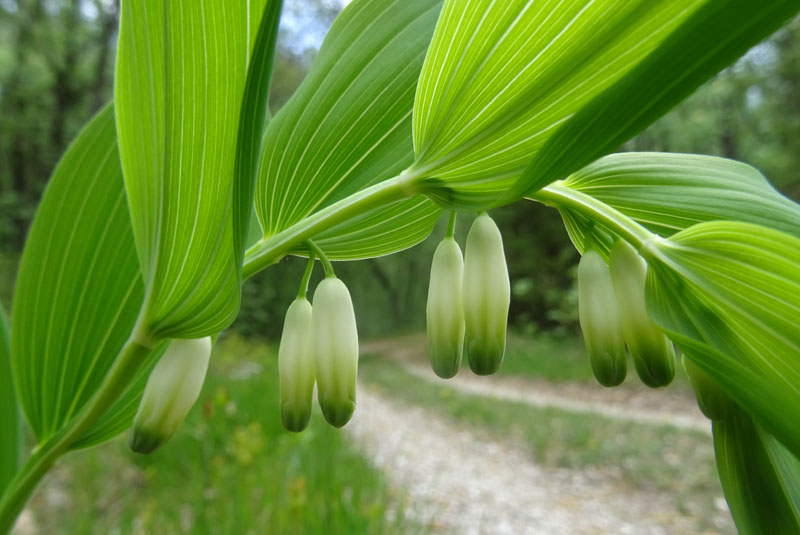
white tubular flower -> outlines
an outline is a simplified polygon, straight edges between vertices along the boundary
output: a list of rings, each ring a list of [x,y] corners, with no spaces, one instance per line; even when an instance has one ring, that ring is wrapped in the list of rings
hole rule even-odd
[[[433,256],[426,311],[428,353],[433,370],[441,378],[451,378],[457,373],[461,362],[465,329],[465,323],[462,302],[462,283],[464,264],[461,249],[452,237],[447,237],[439,244]]]
[[[306,428],[311,417],[313,388],[315,381],[315,367],[311,347],[312,306],[306,298],[298,298],[292,302],[286,314],[278,355],[280,387],[280,403],[282,423],[287,430],[298,433]]]
[[[483,213],[477,217],[471,227],[467,237],[464,265],[464,275],[462,291],[466,333],[466,348],[471,369],[478,375],[488,375],[496,372],[500,366],[505,352],[507,322],[510,299],[510,284],[500,230],[494,222],[487,214]]]
[[[136,415],[134,419],[129,443],[131,448],[138,453],[151,453],[168,441],[183,421],[200,394],[207,370],[212,346],[211,337],[195,339],[176,339],[172,341],[150,374]]]
[[[647,268],[646,263],[628,243],[623,240],[617,240],[611,248],[609,262],[610,272],[618,302],[621,315],[621,322],[625,341],[632,357],[637,374],[643,383],[651,387],[662,387],[671,383],[675,373],[675,357],[673,345],[647,314],[645,299],[645,283]]]
[[[616,386],[622,383],[626,377],[627,365],[619,309],[608,267],[598,253],[588,249],[581,258],[578,269],[579,303],[579,319],[594,375],[599,383],[605,386]]]
[[[341,427],[349,421],[355,409],[356,387],[359,348],[355,316],[351,298],[346,286],[339,278],[327,277],[318,286],[313,297],[312,328],[312,345],[317,374],[318,402],[327,421],[335,427]]]

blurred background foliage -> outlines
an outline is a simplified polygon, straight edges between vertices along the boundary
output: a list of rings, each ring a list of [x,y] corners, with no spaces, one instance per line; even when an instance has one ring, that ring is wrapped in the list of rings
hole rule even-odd
[[[9,305],[16,263],[39,198],[62,151],[85,122],[111,97],[119,0],[0,0],[0,231],[0,300]],[[797,201],[800,197],[800,20],[796,20],[701,88],[698,92],[636,138],[626,143],[620,150],[674,151],[719,155],[748,162],[761,170],[784,193]],[[514,328],[525,333],[549,331],[556,335],[576,333],[576,301],[573,277],[577,258],[556,212],[528,202],[520,202],[493,213],[503,231],[513,290],[510,320]],[[362,336],[370,337],[422,329],[430,257],[444,230],[440,225],[430,239],[410,252],[364,262],[344,263],[337,270],[352,290]],[[340,0],[286,0],[270,104],[274,114],[303,79],[326,30],[343,4]],[[277,340],[286,308],[295,294],[305,262],[290,258],[258,275],[245,286],[242,314],[232,329],[246,336]],[[462,245],[471,216],[460,218],[459,235]]]

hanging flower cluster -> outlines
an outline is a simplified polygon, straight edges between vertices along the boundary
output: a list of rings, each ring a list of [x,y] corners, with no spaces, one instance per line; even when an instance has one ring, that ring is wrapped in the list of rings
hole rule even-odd
[[[603,386],[615,386],[623,383],[627,371],[625,346],[631,355],[637,375],[645,385],[656,388],[670,384],[675,375],[675,355],[673,345],[647,314],[645,296],[646,263],[628,243],[618,239],[611,248],[608,266],[599,254],[589,244],[580,261],[578,271],[579,301],[579,315],[581,327],[595,377]]]
[[[433,258],[427,305],[427,334],[429,355],[434,372],[442,378],[453,377],[458,371],[464,346],[473,372],[479,375],[493,374],[499,369],[505,352],[507,319],[510,301],[510,284],[500,230],[488,214],[482,212],[474,221],[468,233],[464,259],[454,237],[454,216],[452,216],[448,234],[438,246]]]
[[[476,375],[489,375],[497,372],[504,358],[510,297],[510,283],[500,229],[485,211],[476,217],[467,235],[464,255],[455,239],[455,213],[451,214],[449,229],[433,255],[426,309],[427,347],[432,369],[442,379],[456,376],[465,352],[471,369]],[[308,242],[309,260],[297,297],[287,309],[278,355],[281,420],[287,431],[302,432],[310,422],[315,384],[318,403],[327,422],[336,427],[344,426],[355,411],[359,342],[353,305],[347,286],[335,275],[331,262],[313,242]],[[675,372],[674,346],[648,316],[645,304],[646,263],[630,245],[620,239],[611,246],[608,264],[589,242],[578,266],[579,317],[593,373],[602,386],[617,386],[625,380],[627,369],[626,346],[641,382],[652,387],[666,386],[673,380]],[[148,454],[170,438],[198,397],[207,368],[211,345],[210,338],[194,340],[174,340],[151,373],[133,428],[130,443],[133,450]],[[702,371],[684,361],[702,409],[712,419],[724,414],[729,401]],[[312,303],[306,297],[309,281],[318,257],[327,275],[317,286]]]

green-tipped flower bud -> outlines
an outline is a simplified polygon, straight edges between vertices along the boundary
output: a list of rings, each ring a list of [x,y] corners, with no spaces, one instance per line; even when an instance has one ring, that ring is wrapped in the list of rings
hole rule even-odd
[[[492,219],[485,213],[477,217],[471,227],[467,237],[464,265],[464,277],[462,289],[466,334],[466,348],[471,369],[478,375],[488,375],[496,372],[500,366],[505,352],[507,322],[510,299],[510,282],[504,253],[502,237],[499,229]]]
[[[326,420],[335,427],[341,427],[349,421],[355,409],[356,386],[358,359],[358,336],[354,311],[350,295],[344,283],[337,278],[329,277],[321,282],[314,293],[312,319],[312,345],[316,367],[318,396],[319,403]]]
[[[129,443],[132,450],[146,454],[152,452],[169,440],[183,421],[200,394],[207,370],[212,344],[210,337],[196,339],[176,339],[172,341],[150,374],[136,415],[134,419]]]
[[[645,303],[645,283],[647,268],[646,263],[628,243],[619,239],[611,248],[609,263],[610,272],[620,311],[623,335],[639,378],[646,385],[652,387],[661,387],[670,384],[675,375],[675,355],[673,346],[656,324],[648,316]]]
[[[306,428],[311,417],[313,389],[315,381],[315,366],[311,346],[312,306],[306,298],[298,298],[290,306],[286,314],[278,355],[280,387],[281,415],[283,425],[288,431],[299,432]]]
[[[730,398],[714,379],[713,379],[701,368],[685,355],[682,356],[682,364],[689,378],[695,393],[698,405],[701,411],[705,416],[711,420],[722,420],[728,415],[734,406],[734,402]]]
[[[433,257],[426,311],[428,352],[433,370],[441,378],[451,378],[457,373],[461,362],[465,327],[464,313],[462,303],[462,283],[464,263],[461,250],[453,238],[449,237],[444,239],[438,246]]]
[[[579,309],[579,319],[594,375],[599,383],[605,386],[617,386],[624,381],[627,369],[626,358],[619,309],[608,267],[598,253],[588,249],[581,258],[578,269]]]

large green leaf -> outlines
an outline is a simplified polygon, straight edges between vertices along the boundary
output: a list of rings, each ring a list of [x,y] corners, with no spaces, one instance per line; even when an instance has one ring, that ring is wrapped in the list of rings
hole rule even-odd
[[[571,175],[563,185],[599,200],[638,222],[653,232],[665,237],[700,222],[719,220],[735,220],[767,226],[800,237],[800,206],[778,193],[757,169],[742,163],[717,157],[681,154],[657,153],[620,153],[604,157]],[[573,242],[582,253],[585,233],[591,228],[599,247],[605,250],[613,241],[612,235],[578,214],[562,209],[562,215]]]
[[[21,260],[15,292],[12,329],[12,353],[14,377],[22,408],[40,443],[51,436],[82,408],[94,393],[131,332],[143,301],[144,294],[127,205],[116,140],[113,107],[109,105],[86,126],[61,159],[45,191],[29,233]],[[99,442],[131,421],[140,392],[135,385],[123,394],[115,407],[88,434],[93,440],[82,439],[82,445]]]
[[[784,448],[772,437],[751,420],[750,416],[737,408],[724,418],[713,423],[715,450],[718,471],[729,507],[738,529],[742,533],[796,534],[800,531],[800,461]]]
[[[513,198],[565,175],[619,145],[773,29],[799,7],[793,0],[775,0],[756,3],[746,0],[470,0],[446,0],[425,62],[414,106],[414,137],[416,160],[408,172],[415,177],[417,188],[447,205],[482,207],[515,184]],[[524,180],[516,182],[526,169]]]
[[[673,235],[669,240],[650,241],[641,251],[649,263],[647,290],[648,312],[693,361],[705,371],[762,426],[776,437],[798,457],[800,453],[800,427],[793,415],[800,414],[800,324],[796,321],[800,314],[800,238],[753,224],[729,221],[701,223]]]
[[[0,302],[0,438],[0,490],[0,496],[18,470],[21,457],[21,448],[22,432],[19,411],[12,378],[9,327],[5,311]]]
[[[167,2],[160,0],[123,0],[115,83],[115,100],[120,152],[136,242],[146,288],[143,328],[152,337],[198,337],[217,332],[234,320],[239,305],[241,248],[249,210],[246,185],[234,204],[234,184],[239,136],[239,121],[251,48],[256,39],[266,0],[239,1]],[[250,164],[240,161],[241,174],[249,180]]]
[[[256,207],[265,238],[273,236],[330,205],[366,187],[398,175],[413,159],[411,136],[411,114],[416,83],[441,4],[434,0],[404,0],[380,1],[356,0],[344,9],[332,26],[308,75],[298,90],[271,122],[265,133],[256,188]],[[388,206],[372,210],[316,236],[319,245],[335,259],[358,258],[387,254],[413,245],[428,235],[440,211],[426,199],[397,200]]]
[[[689,8],[690,2],[671,0],[644,0],[649,4],[663,4],[688,8],[684,21],[630,71],[595,97],[564,123],[532,160],[511,196],[515,198],[563,177],[613,150],[642,130],[682,100],[709,78],[742,55],[751,47],[777,29],[800,10],[800,2],[794,0],[704,0],[694,9]]]

